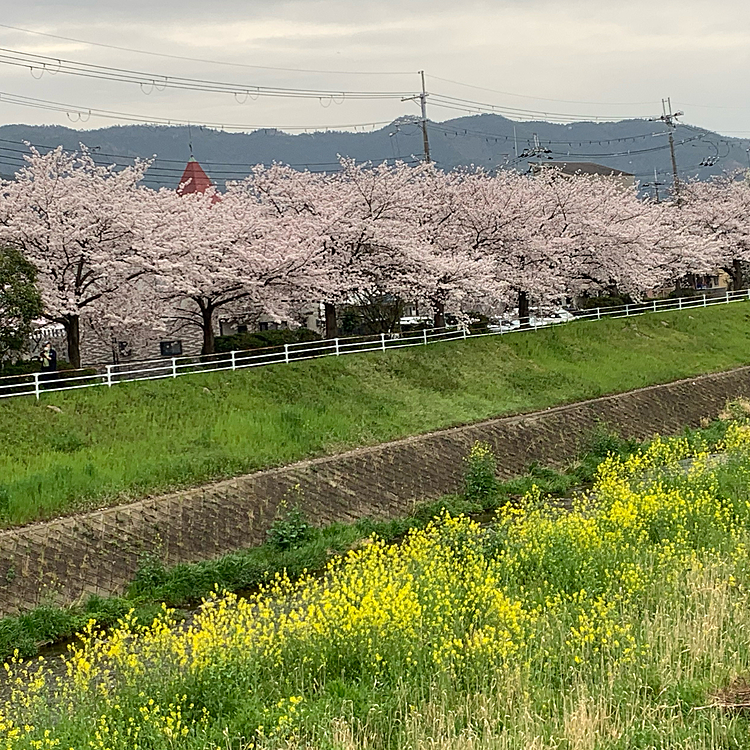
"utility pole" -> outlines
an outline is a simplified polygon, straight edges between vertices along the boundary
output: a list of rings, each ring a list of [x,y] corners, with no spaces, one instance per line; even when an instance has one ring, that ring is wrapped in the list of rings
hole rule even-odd
[[[420,71],[422,87],[422,91],[420,95],[420,102],[422,121],[423,140],[425,160],[428,163],[432,162],[431,161],[427,125],[427,121],[426,102],[427,94],[425,86],[425,77],[424,70]]]
[[[428,94],[426,91],[425,80],[425,74],[423,70],[419,72],[421,79],[422,92],[417,96],[403,98],[402,101],[414,101],[419,100],[421,112],[421,125],[423,137],[423,143],[424,157],[426,164],[431,162],[427,123],[427,119],[426,102]]]
[[[654,181],[651,183],[643,183],[644,187],[654,187],[655,202],[658,203],[660,202],[659,189],[664,183],[659,182],[658,177],[657,170],[658,169],[654,168]]]
[[[679,178],[675,154],[673,132],[676,126],[676,118],[685,114],[681,111],[677,112],[671,112],[671,98],[662,99],[663,115],[657,118],[652,118],[653,121],[658,120],[664,122],[667,128],[671,157],[673,176],[673,190],[676,202],[678,206],[681,204],[680,187]]]

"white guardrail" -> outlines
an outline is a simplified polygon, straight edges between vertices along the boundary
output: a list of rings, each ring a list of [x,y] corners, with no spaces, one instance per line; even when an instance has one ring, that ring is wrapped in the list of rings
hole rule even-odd
[[[568,322],[637,316],[648,313],[680,310],[750,300],[750,289],[719,295],[706,295],[656,300],[616,307],[596,308],[573,312],[573,321],[568,317],[538,319],[531,317],[528,327],[521,328],[518,321],[492,326],[486,331],[474,332],[462,327],[424,330],[374,336],[342,338],[287,344],[260,350],[234,351],[210,355],[184,356],[71,370],[0,377],[0,399],[17,396],[32,395],[39,399],[41,394],[100,386],[112,386],[121,382],[165,379],[195,373],[231,370],[324,357],[426,345],[437,342],[506,334],[513,331],[532,331]]]

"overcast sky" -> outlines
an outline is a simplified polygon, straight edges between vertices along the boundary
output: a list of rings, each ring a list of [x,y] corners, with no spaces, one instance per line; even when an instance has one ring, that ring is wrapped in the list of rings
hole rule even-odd
[[[427,0],[264,2],[233,0],[212,3],[205,0],[78,0],[74,3],[0,0],[0,23],[96,43],[215,61],[193,62],[106,48],[0,28],[1,48],[168,76],[181,76],[230,82],[241,90],[254,85],[337,90],[382,90],[415,93],[419,88],[418,69],[426,70],[428,91],[502,106],[566,114],[577,120],[595,115],[613,118],[660,115],[662,97],[670,96],[675,109],[685,110],[685,121],[730,135],[750,136],[750,3],[733,0],[577,0],[497,0],[490,2]],[[228,94],[168,90],[147,92],[135,84],[92,80],[0,64],[0,92],[95,109],[115,110],[144,117],[256,127],[290,126],[329,127],[389,121],[400,115],[418,115],[417,104],[396,99],[379,101],[250,98]],[[92,128],[114,123],[96,116],[81,124],[77,114],[29,108],[3,102],[0,94],[0,123],[47,123]],[[433,99],[427,115],[436,122],[466,113],[437,106]],[[241,66],[260,66],[325,71],[321,73],[283,71]],[[449,83],[438,78],[472,84],[475,88]],[[356,76],[352,71],[379,73]]]

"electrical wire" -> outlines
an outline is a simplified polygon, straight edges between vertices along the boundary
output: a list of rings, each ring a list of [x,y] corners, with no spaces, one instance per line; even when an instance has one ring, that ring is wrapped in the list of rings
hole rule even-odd
[[[159,159],[155,159],[143,178],[145,181],[158,182],[162,184],[174,184],[184,172],[184,168],[158,166]],[[0,145],[0,160],[19,168],[28,165],[24,157],[29,155],[29,150],[18,149]],[[250,170],[240,168],[231,170],[210,168],[211,162],[202,161],[200,165],[208,167],[209,176],[226,181],[241,180],[248,176]],[[340,171],[342,164],[338,161],[333,162],[308,162],[285,165],[292,167],[304,167],[309,171],[319,173]],[[378,159],[357,160],[357,164],[402,162],[413,165],[421,163],[414,155],[399,155],[394,157],[385,157]],[[90,152],[91,159],[99,166],[112,166],[123,169],[132,165],[113,163],[102,158],[105,154]],[[262,163],[256,163],[234,164],[238,167],[246,166],[255,167]],[[127,156],[122,155],[115,158],[122,158],[132,161],[141,157]],[[28,144],[37,148],[53,150],[53,147]],[[4,139],[0,139],[5,143],[19,143]],[[271,164],[262,164],[267,167]],[[178,160],[168,160],[173,162]]]
[[[502,108],[497,105],[491,105],[487,107],[456,105],[435,100],[431,100],[430,105],[455,112],[459,112],[469,115],[488,113],[500,115],[516,122],[544,122],[556,124],[567,124],[573,122],[589,121],[594,122],[615,122],[613,117],[590,117],[570,115],[556,116],[549,113],[537,112],[523,113]]]
[[[174,126],[178,125],[189,126],[197,123],[173,118],[149,117],[116,111],[83,107],[57,102],[18,95],[0,91],[0,101],[9,104],[63,113],[67,115],[69,120],[74,123],[87,123],[92,116],[108,119],[121,120],[145,124]],[[279,126],[271,127],[267,126],[232,124],[212,122],[202,122],[200,125],[223,130],[250,131],[265,130],[272,131],[279,130],[300,131],[317,130],[315,131],[364,128],[374,128],[379,125],[385,125],[390,124],[390,120],[382,121],[341,125],[289,126]]]
[[[400,99],[413,95],[413,91],[370,91],[356,90],[346,91],[327,89],[310,89],[261,86],[254,84],[226,82],[159,74],[80,62],[56,57],[26,53],[6,48],[0,48],[0,64],[28,68],[35,78],[40,78],[46,73],[53,75],[63,74],[99,80],[120,82],[140,85],[146,94],[167,88],[183,90],[231,94],[237,98],[244,97],[243,102],[260,97],[308,98],[326,100],[330,103],[342,103],[345,99],[356,100]]]
[[[443,82],[498,94],[539,101],[547,101],[559,103],[578,104],[601,106],[649,106],[657,103],[648,101],[646,102],[605,102],[583,101],[558,99],[513,93],[486,87],[479,86],[437,76],[430,74],[426,74],[427,78]]]
[[[513,136],[509,134],[505,134],[491,133],[464,128],[450,128],[440,124],[429,122],[427,127],[432,130],[436,130],[440,132],[451,133],[457,137],[464,136],[483,138],[490,140],[495,140],[502,139],[508,141],[513,140]],[[574,141],[557,141],[544,139],[543,142],[547,145],[557,144],[564,145],[587,145],[612,143],[632,141],[643,138],[660,137],[668,135],[664,130],[657,132],[616,138],[588,140],[578,139]],[[520,137],[524,141],[524,135]]]
[[[561,120],[567,122],[573,120],[598,121],[612,121],[612,116],[587,115],[568,113],[561,113],[512,107],[487,103],[436,93],[430,93],[430,103],[434,105],[470,112],[480,112],[484,111],[493,113],[508,114],[512,116],[525,118],[542,116],[548,121],[556,121]],[[648,119],[648,116],[640,115],[620,119]]]
[[[139,160],[146,161],[152,160],[155,166],[160,162],[184,165],[180,167],[165,167],[153,166],[149,169],[157,169],[181,174],[184,170],[185,160],[161,158],[156,156],[146,157],[138,155],[114,154],[100,151],[95,147],[89,147],[89,154],[96,163],[104,164],[109,163],[102,157],[109,157],[115,159]],[[49,151],[59,147],[48,145],[0,138],[0,143],[6,143],[18,146],[26,146],[25,150],[0,145],[0,151],[6,151],[26,155],[30,153],[28,147]],[[217,162],[201,160],[201,165],[205,167],[247,167],[251,168],[263,164],[268,167],[271,164],[260,162]],[[309,162],[288,163],[284,162],[285,166],[296,167],[316,167],[339,166],[340,160],[325,162]],[[414,160],[414,155],[397,155],[361,160],[359,163],[393,161],[407,161]],[[212,173],[227,171],[211,169]],[[231,170],[235,173],[239,170]]]
[[[669,143],[654,147],[643,149],[633,149],[619,152],[587,153],[579,153],[569,152],[565,153],[552,151],[555,155],[567,157],[596,157],[601,158],[608,157],[612,158],[635,155],[663,150],[669,148]],[[684,145],[693,141],[699,140],[703,140],[704,136],[694,136],[696,137],[675,142],[675,146]]]
[[[63,74],[92,79],[139,85],[145,94],[170,89],[229,94],[242,103],[262,97],[272,97],[318,99],[322,105],[340,104],[347,100],[414,99],[413,91],[388,91],[342,90],[326,88],[310,89],[291,87],[273,87],[169,75],[87,63],[63,58],[22,52],[8,48],[0,48],[0,64],[27,68],[35,78],[40,78],[46,73],[54,75]],[[489,103],[437,93],[430,94],[431,105],[468,112],[483,111],[508,115],[517,118],[535,118],[540,116],[547,120],[559,121],[582,120],[595,121],[612,120],[612,116],[553,112]]]

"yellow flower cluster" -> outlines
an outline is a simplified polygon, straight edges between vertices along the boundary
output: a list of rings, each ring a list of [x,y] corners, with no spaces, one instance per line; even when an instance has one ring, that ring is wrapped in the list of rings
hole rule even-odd
[[[142,625],[129,615],[107,636],[91,621],[65,661],[65,675],[50,677],[43,662],[25,665],[14,659],[6,667],[12,694],[0,710],[0,748],[137,748],[208,747],[221,744],[226,717],[246,711],[244,735],[250,742],[296,737],[313,697],[329,681],[395,686],[409,680],[476,687],[500,674],[535,669],[586,670],[606,661],[609,669],[633,663],[650,648],[636,632],[643,601],[702,565],[698,549],[713,555],[722,539],[745,551],[748,511],[731,504],[719,490],[719,471],[733,461],[741,471],[750,472],[750,429],[733,425],[726,434],[721,461],[685,439],[655,440],[648,448],[626,459],[611,456],[601,464],[593,489],[571,511],[552,508],[533,490],[522,505],[502,508],[491,528],[448,513],[394,546],[378,540],[331,562],[323,574],[292,581],[280,575],[260,592],[245,599],[216,592],[186,627],[177,627],[166,609],[151,625]]]

